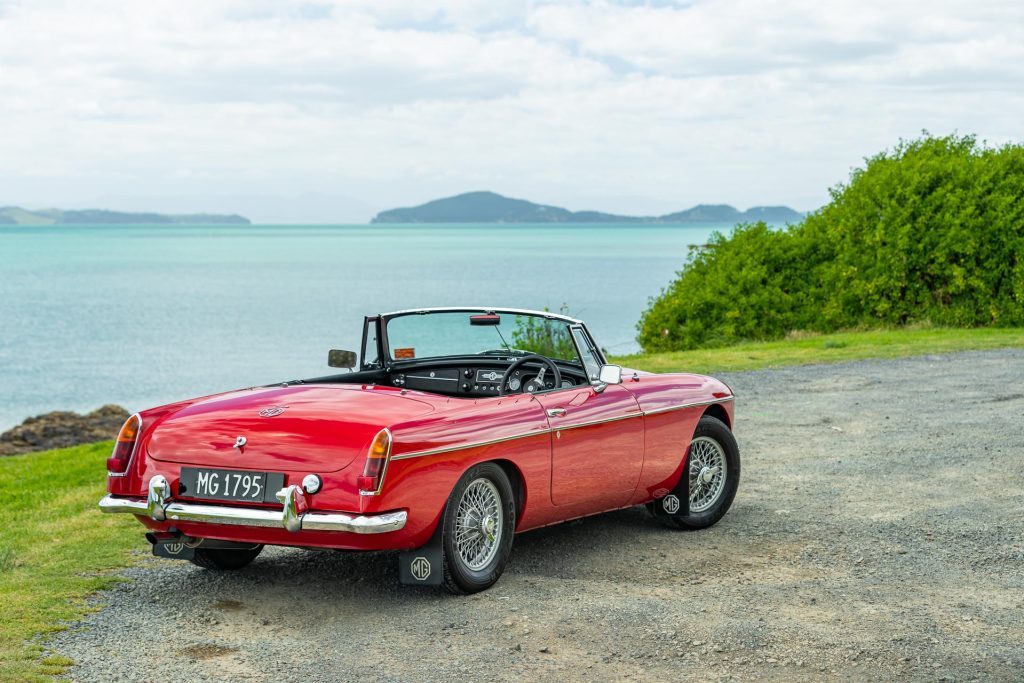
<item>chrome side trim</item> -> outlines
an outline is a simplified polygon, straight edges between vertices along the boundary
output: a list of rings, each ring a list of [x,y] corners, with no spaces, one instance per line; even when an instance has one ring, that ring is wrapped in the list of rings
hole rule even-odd
[[[643,415],[654,415],[688,408],[727,402],[733,401],[735,397],[733,396],[729,396],[718,399],[679,405],[660,408],[643,412]]]
[[[579,428],[629,419],[643,416],[642,411],[621,416],[572,424],[564,426],[559,426],[551,429],[553,431],[564,431]]]
[[[173,502],[164,502],[161,507],[154,509],[151,501],[107,495],[99,502],[100,510],[106,513],[126,513],[149,517],[157,521],[167,520],[265,528],[284,528],[291,532],[306,531],[336,531],[363,534],[385,533],[402,529],[406,525],[408,513],[404,510],[376,515],[353,515],[342,513],[312,512],[304,511],[305,503],[297,486],[290,486],[279,492],[278,496],[284,503],[283,510],[275,510]]]
[[[430,456],[462,450],[487,446],[505,442],[559,431],[563,431],[605,423],[663,413],[682,409],[732,401],[734,396],[718,399],[677,405],[610,418],[541,429],[524,434],[483,441],[412,452],[399,455],[391,456],[390,460],[399,460]]]
[[[549,434],[554,430],[545,427],[526,434],[521,434],[484,441],[425,450],[412,452],[400,455],[391,456],[391,460],[398,460],[421,457],[485,446],[493,445],[499,443],[542,435]]]

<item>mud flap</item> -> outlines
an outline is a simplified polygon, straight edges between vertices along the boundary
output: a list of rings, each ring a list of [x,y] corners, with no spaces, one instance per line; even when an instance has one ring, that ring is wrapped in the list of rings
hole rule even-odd
[[[443,519],[438,525],[429,542],[421,548],[400,553],[399,561],[400,583],[407,585],[424,585],[437,586],[443,584],[443,550],[442,543]]]
[[[689,459],[687,458],[679,482],[673,490],[663,498],[653,501],[650,508],[655,515],[669,517],[686,517],[689,513]]]
[[[402,584],[411,585],[429,585],[434,586],[441,585],[443,581],[443,565],[442,550],[440,545],[429,544],[417,550],[402,552],[399,557],[400,571],[400,580]]]
[[[195,549],[187,546],[182,541],[168,540],[159,540],[152,545],[153,556],[171,559],[190,560],[194,558],[195,553]]]

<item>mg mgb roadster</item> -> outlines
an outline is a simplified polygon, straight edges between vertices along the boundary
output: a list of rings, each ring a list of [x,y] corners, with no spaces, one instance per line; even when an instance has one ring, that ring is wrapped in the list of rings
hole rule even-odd
[[[549,312],[483,308],[413,309],[364,318],[361,352],[330,350],[327,365],[344,371],[321,377],[250,388],[148,409],[130,417],[120,431],[108,464],[108,494],[99,503],[104,512],[134,514],[145,527],[156,556],[185,559],[210,570],[235,570],[252,562],[266,545],[345,550],[398,550],[402,583],[440,585],[459,594],[490,588],[503,573],[516,533],[624,507],[646,505],[657,521],[676,529],[703,529],[716,523],[732,504],[740,474],[740,455],[733,433],[733,394],[724,382],[696,374],[652,374],[611,365],[583,321]]]

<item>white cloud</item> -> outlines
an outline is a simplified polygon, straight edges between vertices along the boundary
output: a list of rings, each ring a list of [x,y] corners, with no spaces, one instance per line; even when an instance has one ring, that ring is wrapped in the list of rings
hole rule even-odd
[[[809,2],[700,0],[690,3],[533,3],[490,0],[290,2],[269,1],[83,2],[35,0],[0,3],[0,203],[176,210],[234,210],[267,220],[366,220],[374,207],[405,205],[446,193],[485,188],[542,201],[621,212],[669,211],[700,201],[787,203],[809,209],[863,157],[925,128],[937,132],[975,132],[996,143],[1018,138],[1024,103],[1024,6],[1017,2]]]

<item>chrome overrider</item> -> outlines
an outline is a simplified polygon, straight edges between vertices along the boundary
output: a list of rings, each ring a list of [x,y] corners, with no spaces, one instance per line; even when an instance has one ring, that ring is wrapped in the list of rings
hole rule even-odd
[[[283,505],[283,510],[237,507],[175,502],[170,500],[171,486],[163,475],[156,475],[149,481],[147,499],[143,500],[107,495],[99,502],[100,509],[107,513],[128,513],[148,517],[156,521],[168,520],[255,527],[283,527],[291,532],[308,531],[338,531],[365,534],[385,533],[402,529],[407,522],[407,511],[401,511],[372,515],[357,515],[309,511],[305,496],[300,486],[290,485],[280,490],[276,496]]]

